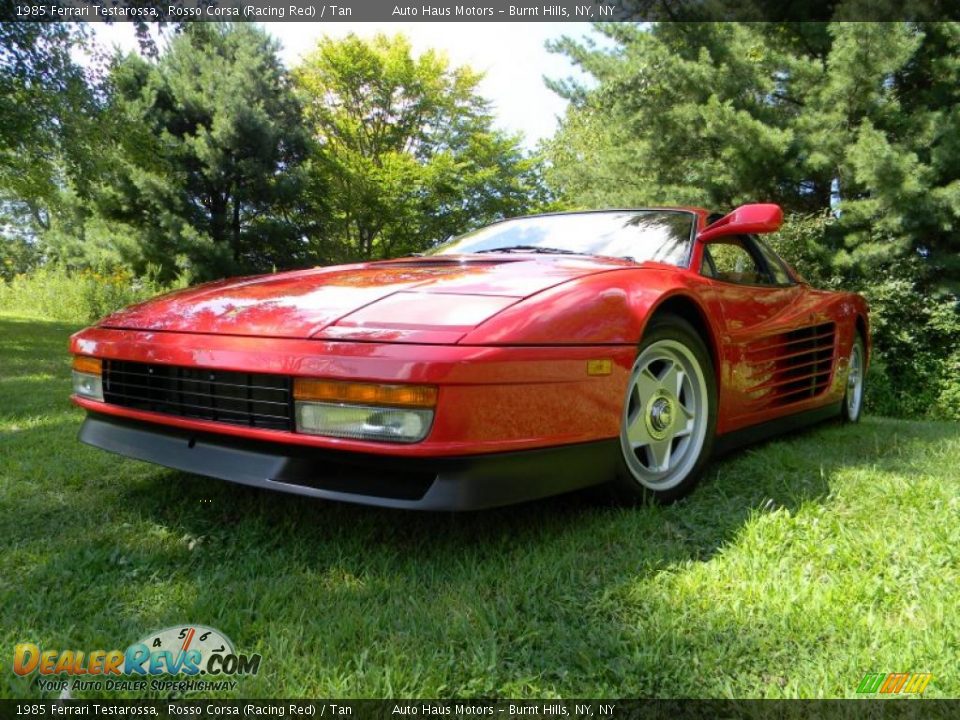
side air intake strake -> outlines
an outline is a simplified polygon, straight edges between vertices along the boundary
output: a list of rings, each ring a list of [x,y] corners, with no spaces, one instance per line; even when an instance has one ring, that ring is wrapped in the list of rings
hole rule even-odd
[[[785,405],[816,397],[828,389],[834,368],[835,346],[835,323],[825,323],[765,338],[751,345],[747,350],[747,361],[750,367],[747,392],[755,399],[760,408]]]

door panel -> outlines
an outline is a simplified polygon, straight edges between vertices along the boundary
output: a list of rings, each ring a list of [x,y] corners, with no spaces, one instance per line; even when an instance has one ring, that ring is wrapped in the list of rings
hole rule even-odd
[[[718,430],[723,433],[822,404],[833,377],[836,336],[835,324],[823,313],[816,311],[806,287],[798,284],[774,285],[757,253],[758,268],[744,267],[743,261],[732,263],[733,253],[726,252],[726,260],[717,252],[717,263],[706,269],[710,257],[705,258],[704,274],[714,278],[705,297],[715,317],[721,318],[724,352],[720,402],[723,409]],[[734,281],[742,279],[752,282],[761,277],[768,280],[768,284],[741,284]]]

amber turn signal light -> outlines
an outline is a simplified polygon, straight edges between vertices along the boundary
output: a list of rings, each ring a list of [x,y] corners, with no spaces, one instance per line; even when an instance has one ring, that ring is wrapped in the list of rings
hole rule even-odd
[[[295,378],[293,388],[294,399],[300,401],[307,401],[402,407],[431,408],[436,406],[438,390],[435,386],[421,385],[384,385],[372,383],[356,383],[304,378]]]
[[[604,376],[612,374],[612,361],[609,359],[592,359],[587,361],[587,374],[593,376]]]
[[[72,366],[74,371],[98,376],[102,375],[102,363],[100,359],[88,356],[74,356]]]

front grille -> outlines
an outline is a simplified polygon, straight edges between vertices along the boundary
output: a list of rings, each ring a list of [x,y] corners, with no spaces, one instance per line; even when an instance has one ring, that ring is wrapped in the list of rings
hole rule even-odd
[[[130,408],[248,427],[290,431],[295,428],[290,377],[277,375],[193,368],[112,360],[103,362],[103,385],[105,402]]]

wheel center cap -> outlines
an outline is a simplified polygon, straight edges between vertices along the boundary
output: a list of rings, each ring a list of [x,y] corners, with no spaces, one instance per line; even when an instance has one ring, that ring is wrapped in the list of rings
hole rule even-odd
[[[672,418],[672,410],[670,402],[664,398],[656,400],[651,411],[651,422],[657,430],[662,430],[669,426]]]
[[[648,405],[648,410],[646,418],[648,430],[655,439],[660,440],[666,438],[667,430],[672,425],[674,414],[673,401],[666,394],[660,393],[656,393],[651,399]]]

